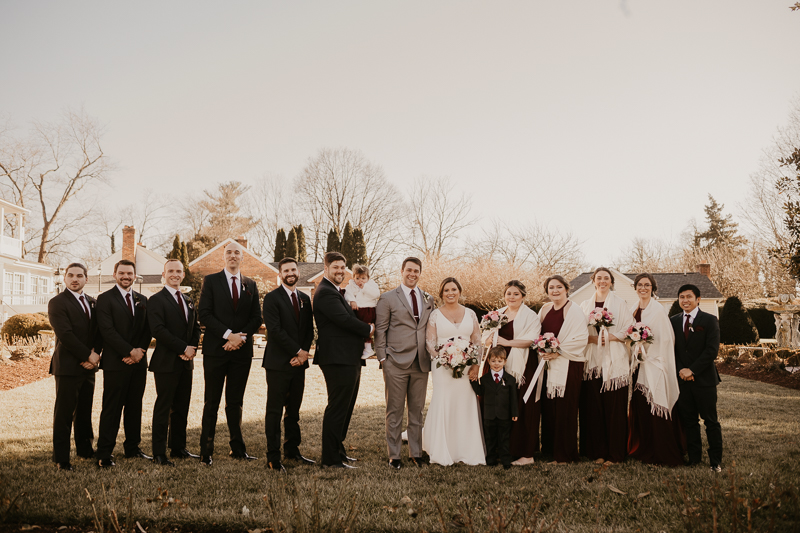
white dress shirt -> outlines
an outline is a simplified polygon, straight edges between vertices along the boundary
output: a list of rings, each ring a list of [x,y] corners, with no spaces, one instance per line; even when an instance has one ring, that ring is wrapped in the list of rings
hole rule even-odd
[[[135,306],[134,295],[132,294],[132,290],[126,290],[122,288],[118,283],[116,286],[120,292],[127,307],[127,301],[126,296],[130,294],[131,304],[130,310],[135,317]]]
[[[241,298],[242,292],[242,281],[240,273],[234,274],[230,273],[225,267],[224,272],[226,276],[227,285],[232,297],[233,295],[232,283],[232,279],[236,279],[237,283],[237,289],[239,297]],[[229,329],[223,334],[223,338],[227,340],[229,335],[233,332]],[[243,339],[246,339],[246,334],[240,333]]]
[[[504,373],[503,369],[502,368],[499,372],[491,371],[493,381],[497,381],[499,379],[502,384],[502,380]]]
[[[71,290],[72,289],[67,289],[78,301],[81,306],[81,308],[88,312],[91,319],[91,310],[88,299],[83,293],[77,293]],[[83,303],[81,303],[81,298],[83,298]]]
[[[182,295],[179,290],[177,290],[165,284],[165,287],[170,293],[177,303],[177,298],[180,297],[182,300],[182,307],[187,321],[188,323],[188,306],[186,301],[184,300]],[[180,295],[176,297],[176,294]]]
[[[416,297],[417,303],[417,308],[419,316],[415,318],[421,318],[422,310],[422,305],[423,301],[420,289],[416,286],[413,290],[402,283],[401,287],[404,294],[408,302],[409,306],[413,313],[414,306],[411,297],[412,291],[414,291]]]
[[[699,311],[699,306],[692,310],[689,314],[684,311],[683,316],[683,321],[685,325],[686,319],[688,315],[691,319],[689,320],[690,324],[694,322]]]

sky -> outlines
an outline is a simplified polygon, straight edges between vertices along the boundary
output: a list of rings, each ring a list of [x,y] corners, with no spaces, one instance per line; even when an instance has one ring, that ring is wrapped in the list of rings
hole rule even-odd
[[[635,237],[676,240],[692,218],[701,221],[709,192],[733,214],[747,197],[748,181],[800,91],[800,12],[790,12],[791,0],[655,1],[615,0],[531,1],[139,2],[75,2],[4,0],[0,5],[0,113],[10,114],[17,124],[56,119],[64,109],[82,107],[105,126],[104,150],[118,165],[109,202],[127,203],[147,188],[179,196],[231,180],[250,182],[265,174],[284,176],[288,188],[310,158],[323,147],[359,149],[403,191],[420,176],[450,176],[456,189],[472,196],[476,222],[497,218],[522,224],[536,222],[573,233],[585,242],[583,249],[589,265],[610,264]]]

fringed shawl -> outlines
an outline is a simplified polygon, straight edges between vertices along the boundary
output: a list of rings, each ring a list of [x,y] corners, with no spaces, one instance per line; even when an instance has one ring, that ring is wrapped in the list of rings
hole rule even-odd
[[[585,349],[588,338],[587,321],[586,316],[580,307],[572,302],[567,302],[565,311],[564,322],[557,337],[560,344],[560,356],[550,361],[547,373],[547,381],[546,388],[548,398],[563,397],[565,392],[569,366],[569,361],[585,361]],[[539,313],[540,322],[542,322],[547,314],[553,307],[552,302],[543,306]]]
[[[603,381],[601,392],[617,390],[629,384],[630,373],[629,352],[624,342],[613,342],[609,340],[604,347],[594,343],[587,344],[585,352],[587,361],[584,374],[584,380],[602,377]],[[603,307],[613,314],[613,326],[607,328],[608,333],[621,341],[625,338],[628,327],[634,323],[634,319],[625,300],[610,290]],[[581,304],[581,308],[587,316],[595,307],[596,293]],[[587,318],[587,335],[598,335],[594,326],[588,326]]]

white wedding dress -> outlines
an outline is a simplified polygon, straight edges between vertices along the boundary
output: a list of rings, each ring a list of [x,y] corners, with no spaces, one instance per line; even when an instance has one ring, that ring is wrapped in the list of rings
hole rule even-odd
[[[449,465],[460,462],[470,465],[485,465],[485,451],[477,397],[469,382],[468,368],[460,379],[454,378],[451,369],[444,367],[437,368],[433,362],[431,371],[433,388],[432,397],[423,428],[423,449],[429,454],[431,463]],[[467,307],[462,321],[458,324],[453,324],[437,309],[430,315],[427,332],[427,344],[429,353],[435,354],[434,347],[438,344],[443,344],[447,339],[458,336],[469,338],[473,343],[480,344],[480,329],[475,313]]]

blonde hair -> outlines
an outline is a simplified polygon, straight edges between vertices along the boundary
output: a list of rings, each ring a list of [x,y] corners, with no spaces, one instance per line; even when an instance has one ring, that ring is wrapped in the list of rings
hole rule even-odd
[[[352,268],[353,276],[360,275],[366,275],[369,279],[370,275],[368,266],[358,264],[354,264]]]

